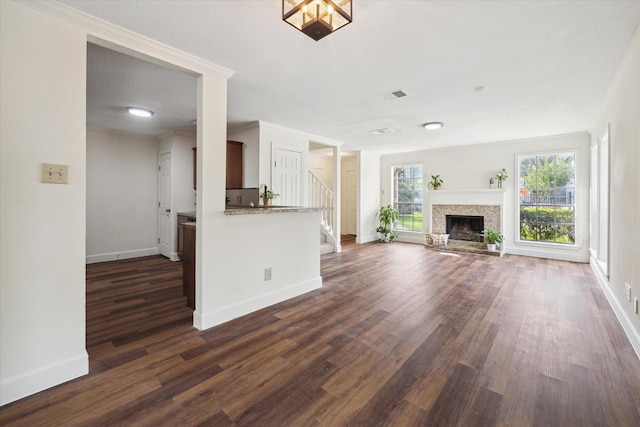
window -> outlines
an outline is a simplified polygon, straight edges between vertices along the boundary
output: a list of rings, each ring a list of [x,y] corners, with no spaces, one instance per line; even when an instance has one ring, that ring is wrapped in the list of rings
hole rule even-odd
[[[575,244],[575,152],[561,153],[518,156],[519,190],[519,209],[520,241],[547,242],[566,244]]]
[[[393,166],[393,205],[398,210],[399,218],[397,224],[397,230],[422,232],[423,185],[422,165]]]

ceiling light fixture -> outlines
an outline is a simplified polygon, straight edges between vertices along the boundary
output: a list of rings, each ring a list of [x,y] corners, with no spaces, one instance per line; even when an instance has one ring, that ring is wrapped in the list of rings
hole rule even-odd
[[[136,107],[128,107],[127,109],[130,114],[141,117],[146,117],[148,118],[153,116],[154,112],[150,110],[145,109]]]
[[[433,130],[442,128],[444,126],[443,122],[430,122],[423,124],[423,127],[428,130]]]
[[[282,0],[282,19],[307,35],[317,41],[348,24],[352,22],[352,0]]]

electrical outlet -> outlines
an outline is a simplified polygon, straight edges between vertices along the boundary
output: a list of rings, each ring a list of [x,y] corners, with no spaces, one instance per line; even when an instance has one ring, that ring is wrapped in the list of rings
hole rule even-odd
[[[42,176],[41,183],[68,184],[68,165],[50,164],[42,164]]]
[[[625,297],[630,303],[631,301],[631,288],[629,284],[627,283],[625,283]]]
[[[268,281],[272,279],[272,269],[270,268],[265,268],[264,271],[264,281]]]

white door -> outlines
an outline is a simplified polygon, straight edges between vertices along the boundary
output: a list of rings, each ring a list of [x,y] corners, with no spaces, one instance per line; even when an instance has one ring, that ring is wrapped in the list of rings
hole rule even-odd
[[[275,205],[292,206],[301,206],[302,158],[302,152],[279,148],[275,148],[275,160],[273,172],[273,191],[281,196],[273,201]]]
[[[171,258],[171,247],[170,243],[172,234],[171,231],[172,220],[171,209],[172,190],[171,185],[171,152],[159,155],[158,182],[158,248],[160,254],[167,257]]]
[[[347,173],[347,234],[356,235],[357,233],[357,176],[356,171],[350,169]]]

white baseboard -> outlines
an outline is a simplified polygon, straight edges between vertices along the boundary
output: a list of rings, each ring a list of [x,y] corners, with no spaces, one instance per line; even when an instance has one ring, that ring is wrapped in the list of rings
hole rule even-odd
[[[640,360],[640,332],[635,329],[631,321],[620,304],[620,301],[615,296],[609,285],[608,279],[595,259],[591,258],[590,265],[598,282],[624,331],[636,353],[636,354]]]
[[[396,239],[396,241],[408,243],[424,244],[426,240],[425,233],[409,232],[398,232],[398,236]]]
[[[172,252],[174,253],[171,253],[169,259],[174,262],[181,261],[181,259],[176,252]]]
[[[148,248],[133,250],[101,254],[91,255],[86,255],[86,264],[89,264],[102,262],[119,260],[133,258],[155,255],[159,254],[158,247],[151,247],[153,248]]]
[[[44,367],[32,372],[15,377],[6,379],[0,383],[0,406],[4,405],[44,390],[79,377],[88,374],[89,370],[89,363],[87,351],[83,351],[82,353],[70,359]]]
[[[379,240],[377,234],[372,234],[374,235],[362,236],[358,235],[356,238],[356,243],[358,244],[362,244],[371,242]]]
[[[284,301],[322,287],[322,277],[315,278],[254,298],[239,303],[202,314],[196,310],[194,313],[194,325],[197,329],[202,330],[210,328],[277,303]]]

